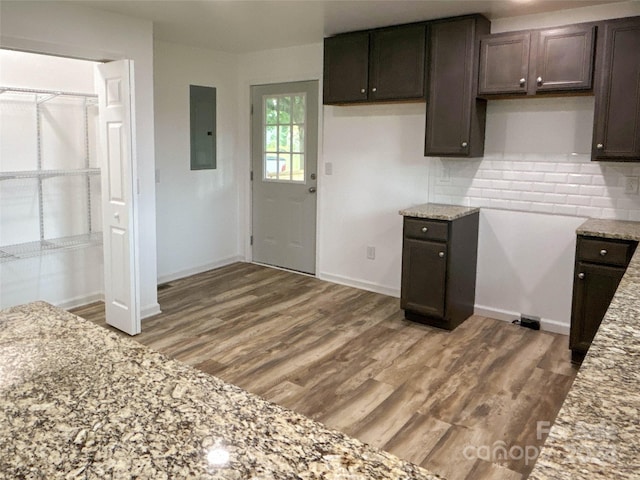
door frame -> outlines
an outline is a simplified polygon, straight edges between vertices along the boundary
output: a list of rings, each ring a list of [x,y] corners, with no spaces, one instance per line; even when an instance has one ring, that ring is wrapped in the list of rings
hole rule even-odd
[[[245,155],[245,160],[238,173],[240,177],[239,185],[243,186],[244,192],[242,196],[244,203],[244,222],[239,245],[244,245],[244,257],[247,262],[253,262],[253,250],[250,240],[252,232],[253,219],[252,204],[253,200],[252,183],[250,176],[253,156],[251,101],[251,86],[307,81],[318,81],[318,130],[317,163],[316,241],[315,264],[315,278],[321,278],[320,265],[320,260],[322,253],[321,239],[323,184],[324,163],[323,158],[323,106],[322,99],[323,79],[322,72],[318,71],[305,75],[285,77],[253,78],[244,82],[241,86],[243,93],[242,97],[245,103],[241,109],[246,116],[243,122],[247,131],[239,133],[247,138],[247,149]]]

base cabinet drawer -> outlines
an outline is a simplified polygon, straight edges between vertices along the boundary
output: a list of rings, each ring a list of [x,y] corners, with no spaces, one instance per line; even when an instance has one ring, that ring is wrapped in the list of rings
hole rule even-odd
[[[477,242],[479,214],[475,213],[449,221],[420,219],[408,217],[404,219],[401,295],[401,306],[407,319],[451,330],[473,314],[475,298],[475,289],[477,254]]]

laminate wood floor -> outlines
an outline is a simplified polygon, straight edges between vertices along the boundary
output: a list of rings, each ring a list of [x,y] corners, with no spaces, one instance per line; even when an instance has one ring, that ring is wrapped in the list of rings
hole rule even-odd
[[[449,479],[522,479],[531,472],[535,456],[575,377],[566,336],[534,331],[475,315],[451,333],[405,320],[397,299],[296,274],[247,263],[238,263],[159,286],[159,299],[163,313],[143,321],[143,332],[133,339],[213,375],[430,470]],[[104,304],[97,303],[72,311],[105,327]]]

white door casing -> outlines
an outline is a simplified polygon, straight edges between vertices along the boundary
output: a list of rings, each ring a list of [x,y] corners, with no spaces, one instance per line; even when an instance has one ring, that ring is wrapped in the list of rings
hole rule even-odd
[[[251,86],[252,112],[252,213],[253,261],[307,273],[315,274],[316,256],[317,162],[318,140],[318,81]]]
[[[138,334],[141,330],[137,233],[137,200],[134,188],[136,166],[133,97],[134,92],[133,75],[133,62],[129,60],[120,60],[96,66],[96,88],[99,99],[99,128],[102,190],[105,298],[106,322],[130,335]]]

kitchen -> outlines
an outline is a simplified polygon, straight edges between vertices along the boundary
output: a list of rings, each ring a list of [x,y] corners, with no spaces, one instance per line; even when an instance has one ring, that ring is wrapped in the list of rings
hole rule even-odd
[[[486,316],[510,318],[522,312],[540,316],[550,329],[568,333],[576,229],[588,216],[638,220],[638,199],[621,191],[624,177],[638,175],[637,167],[630,165],[604,165],[589,163],[593,97],[571,97],[554,99],[490,100],[484,160],[445,160],[423,157],[424,104],[380,105],[324,108],[321,156],[333,163],[333,174],[319,177],[319,278],[399,296],[402,218],[396,213],[402,208],[429,201],[466,204],[468,197],[485,198],[481,228],[476,305]],[[142,306],[151,310],[156,303],[155,284],[250,257],[248,185],[248,144],[240,139],[249,138],[249,100],[246,92],[251,84],[322,77],[322,43],[235,55],[155,40],[152,72],[150,23],[110,14],[97,15],[87,8],[38,6],[38,11],[8,3],[3,5],[3,38],[55,50],[50,44],[77,45],[76,50],[90,50],[92,45],[75,39],[68,23],[85,25],[112,21],[123,36],[128,27],[132,33],[128,44],[105,27],[104,34],[92,47],[98,50],[131,52],[141,75],[140,83],[145,93],[140,100],[139,154],[142,195],[142,243],[146,245],[141,258]],[[211,175],[220,189],[206,189],[207,178],[189,176],[173,159],[189,148],[174,124],[188,113],[175,101],[176,93],[186,85],[199,82],[217,85],[219,96],[221,169]],[[569,179],[569,175],[588,175],[590,187],[601,187],[589,207],[603,210],[578,212],[583,205],[568,205],[566,197],[544,197],[538,210],[523,212],[520,199],[505,198],[510,188],[491,188],[477,197],[464,186],[472,182],[474,168],[487,173],[485,180],[508,180],[514,172],[555,173],[548,183]],[[544,27],[639,14],[636,2],[630,2],[491,22],[493,31]],[[173,222],[179,212],[196,211],[207,203],[207,215],[176,230]],[[373,242],[377,250],[376,261],[366,260],[365,247]],[[151,104],[155,109],[155,145],[153,140]],[[237,226],[223,233],[217,226],[221,224]],[[183,194],[198,187],[201,197]],[[185,239],[196,242],[192,248],[184,248]],[[504,264],[502,269],[495,269],[497,259]],[[159,183],[155,184],[155,169],[159,170]],[[274,61],[278,65],[277,72],[269,68]],[[149,94],[156,91],[153,105]]]

